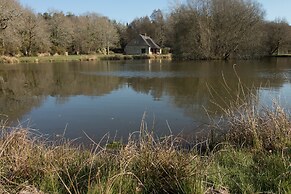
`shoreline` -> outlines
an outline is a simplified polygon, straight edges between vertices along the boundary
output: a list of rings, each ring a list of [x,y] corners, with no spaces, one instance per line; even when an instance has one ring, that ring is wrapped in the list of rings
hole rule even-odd
[[[7,64],[28,63],[40,63],[51,62],[49,63],[56,62],[62,62],[83,61],[112,61],[133,60],[176,60],[174,59],[173,59],[171,54],[159,55],[129,55],[119,54],[101,55],[95,54],[97,55],[67,55],[45,56],[35,56],[25,57],[27,56],[20,57],[0,56],[0,64]],[[287,58],[291,57],[291,54],[282,54],[280,55],[265,56],[265,57],[270,58]],[[216,59],[208,59],[211,60],[218,60]]]
[[[105,143],[95,142],[87,136],[91,143],[90,145],[78,144],[73,140],[66,139],[63,135],[58,136],[53,140],[42,134],[38,133],[30,128],[14,128],[2,121],[0,127],[0,193],[32,193],[36,194],[53,193],[95,193],[99,194],[128,193],[195,193],[199,194],[212,193],[222,194],[239,193],[290,193],[291,178],[290,174],[291,160],[291,114],[277,103],[268,109],[256,109],[256,100],[251,100],[245,95],[238,95],[235,103],[230,103],[224,108],[219,106],[225,114],[219,119],[219,123],[209,122],[209,133],[201,134],[201,139],[188,140],[180,136],[174,136],[158,137],[153,133],[154,129],[147,129],[145,114],[141,122],[140,130],[124,137],[128,140],[125,144],[120,141],[110,141],[104,136]],[[246,91],[257,92],[247,88],[240,82],[239,88],[242,94]],[[230,87],[225,90],[231,91]],[[91,60],[102,60],[97,58]],[[250,95],[255,99],[255,95]]]
[[[107,61],[132,60],[148,59],[157,60],[172,60],[172,56],[170,54],[166,55],[131,55],[115,54],[112,54],[108,55],[69,55],[45,56],[41,56],[21,57],[13,57],[1,56],[0,59],[0,64],[3,63],[3,64],[12,63],[34,63],[53,62],[60,62],[81,61]]]
[[[91,149],[85,149],[81,146],[76,146],[73,141],[68,140],[63,137],[53,141],[49,141],[44,137],[26,128],[12,129],[8,126],[1,126],[0,137],[0,193],[32,193],[36,194],[51,193],[104,193],[108,194],[121,193],[193,193],[201,194],[210,193],[226,194],[235,193],[291,193],[290,169],[291,161],[291,126],[290,115],[286,113],[279,107],[273,110],[268,110],[261,116],[255,112],[250,112],[252,107],[244,107],[239,117],[235,114],[230,113],[228,120],[229,126],[222,126],[227,132],[220,136],[209,134],[203,142],[198,143],[191,149],[182,149],[181,144],[184,140],[178,137],[170,136],[158,140],[152,132],[148,131],[146,123],[142,120],[140,131],[129,136],[128,143],[124,144],[117,142],[108,142],[105,146],[93,141]],[[200,150],[203,143],[206,149]]]
[[[287,57],[285,58],[291,57],[291,54],[277,54],[279,55],[274,55],[270,57],[275,57],[282,58]]]

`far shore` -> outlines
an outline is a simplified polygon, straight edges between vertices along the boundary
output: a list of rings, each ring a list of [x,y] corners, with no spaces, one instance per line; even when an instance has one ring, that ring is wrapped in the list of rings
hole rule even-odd
[[[279,54],[278,55],[274,55],[271,57],[291,57],[291,54]]]
[[[129,60],[150,59],[155,59],[159,60],[161,59],[170,60],[172,59],[171,54],[163,55],[132,55],[116,54],[104,55],[98,54],[94,54],[96,55],[65,55],[45,56],[31,56],[15,57],[1,56],[0,59],[0,63],[32,63],[53,62],[59,62],[80,61],[88,61],[107,60]]]
[[[0,64],[8,64],[27,63],[38,63],[57,62],[61,62],[82,61],[109,61],[130,60],[140,60],[144,59],[159,60],[172,60],[172,54],[150,55],[129,55],[121,54],[115,53],[117,54],[113,54],[105,55],[101,54],[81,55],[62,55],[40,56],[23,56],[19,57],[9,56],[0,56]],[[277,57],[281,58],[286,57],[291,57],[291,54],[278,54],[280,55],[265,56],[268,57]]]

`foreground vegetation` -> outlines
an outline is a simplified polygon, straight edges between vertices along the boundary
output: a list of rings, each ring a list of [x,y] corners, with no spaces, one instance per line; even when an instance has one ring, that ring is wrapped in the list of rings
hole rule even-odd
[[[223,127],[227,132],[216,137],[213,131],[209,137],[199,142],[187,142],[180,137],[169,136],[158,140],[152,133],[148,131],[144,119],[141,125],[140,131],[129,136],[128,141],[125,145],[118,142],[108,143],[104,145],[96,143],[89,149],[73,146],[74,142],[63,139],[49,141],[32,130],[26,129],[11,129],[3,124],[1,129],[0,150],[0,187],[1,193],[23,193],[27,192],[40,193],[182,193],[257,193],[261,192],[268,193],[291,193],[291,124],[289,116],[281,107],[259,111],[247,104],[231,109],[236,111],[225,110],[227,116],[223,123],[215,127]]]

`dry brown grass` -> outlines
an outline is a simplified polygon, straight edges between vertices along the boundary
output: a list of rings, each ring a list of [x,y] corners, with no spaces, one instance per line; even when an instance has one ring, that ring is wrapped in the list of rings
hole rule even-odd
[[[226,136],[227,141],[238,146],[255,148],[259,150],[274,151],[281,151],[287,149],[291,144],[291,124],[290,119],[287,114],[283,108],[277,105],[272,110],[268,109],[258,110],[254,107],[247,106],[240,110],[234,109],[228,111],[227,118],[228,126]]]
[[[0,63],[8,63],[12,64],[15,63],[19,63],[19,61],[16,57],[4,56],[0,56]]]
[[[203,188],[200,181],[192,181],[191,177],[197,174],[199,167],[192,164],[199,163],[198,157],[194,154],[180,152],[178,147],[176,147],[178,140],[170,136],[161,141],[154,137],[152,133],[148,132],[143,124],[140,131],[135,133],[130,136],[127,144],[115,149],[106,145],[102,146],[96,142],[91,150],[85,150],[80,147],[74,147],[70,141],[62,140],[55,142],[51,142],[29,129],[10,129],[6,127],[2,127],[1,131],[0,148],[0,188],[2,193],[17,193],[21,191],[26,191],[27,188],[35,188],[39,191],[63,193],[150,193],[187,193],[187,190],[202,190]],[[190,184],[194,188],[189,188]]]
[[[286,150],[291,144],[291,125],[290,114],[274,100],[273,106],[267,106],[263,107],[259,102],[260,101],[258,91],[261,88],[249,88],[244,85],[237,74],[234,64],[234,72],[237,77],[237,88],[233,91],[222,74],[224,91],[217,92],[211,87],[208,88],[213,98],[212,103],[222,112],[223,116],[217,121],[217,119],[212,119],[215,132],[219,131],[219,135],[224,134],[224,137],[214,141],[215,143],[225,141],[239,147],[253,148],[257,150],[274,151],[279,151]],[[220,96],[222,92],[225,96]],[[226,100],[231,99],[233,100]]]
[[[80,150],[72,146],[69,141],[60,143],[58,142],[51,143],[37,133],[37,132],[30,129],[22,128],[13,129],[5,127],[2,127],[0,137],[0,162],[1,166],[0,181],[0,185],[2,185],[1,192],[14,193],[25,189],[36,183],[41,184],[41,179],[47,176],[57,176],[59,172],[62,172],[70,163],[80,156]]]
[[[289,177],[290,156],[285,152],[280,154],[265,152],[254,152],[242,149],[225,146],[217,146],[221,149],[214,149],[202,155],[195,150],[183,150],[180,146],[183,140],[171,135],[162,139],[156,138],[152,132],[148,130],[145,120],[143,120],[140,130],[130,135],[127,144],[115,143],[115,147],[109,144],[102,145],[95,142],[91,149],[73,146],[73,142],[62,138],[54,141],[50,141],[32,129],[16,128],[12,129],[4,125],[1,129],[0,138],[0,193],[23,193],[32,191],[36,194],[45,193],[86,193],[90,194],[137,193],[252,193],[261,191],[280,192],[287,192],[291,191],[287,186],[291,181]],[[245,147],[247,141],[253,142],[252,132],[243,133],[246,123],[253,123],[248,120],[242,121],[242,117],[237,117],[229,122],[232,130],[227,135],[229,143]],[[271,126],[277,129],[289,124],[281,112],[273,113],[263,122],[257,124],[263,124],[262,129]],[[282,140],[280,146],[276,145],[276,150],[289,146]],[[260,129],[259,138],[269,134]],[[267,141],[263,140],[259,145],[264,145],[264,142],[272,142],[273,136]],[[278,121],[286,121],[287,123],[279,124]],[[281,118],[270,121],[275,116]],[[234,128],[236,126],[241,128]]]

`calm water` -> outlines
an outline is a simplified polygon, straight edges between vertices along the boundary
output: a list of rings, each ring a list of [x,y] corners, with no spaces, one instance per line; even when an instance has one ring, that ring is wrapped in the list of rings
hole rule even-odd
[[[91,62],[52,63],[34,64],[0,65],[0,119],[11,121],[15,125],[29,126],[51,136],[62,134],[66,127],[66,137],[71,138],[83,137],[80,141],[88,141],[84,136],[84,132],[94,139],[99,139],[108,132],[112,136],[127,137],[129,133],[139,130],[142,117],[146,111],[146,119],[149,129],[153,127],[158,135],[170,134],[169,125],[173,134],[182,133],[187,135],[199,131],[201,127],[209,122],[205,109],[209,111],[210,116],[218,116],[223,113],[215,104],[225,108],[225,101],[234,100],[238,90],[238,82],[237,73],[244,85],[250,88],[255,88],[255,93],[259,99],[259,104],[266,106],[272,104],[272,98],[278,99],[288,110],[291,106],[291,58],[270,59],[249,61],[231,61],[227,62],[213,61],[178,62],[162,61]],[[224,78],[227,83],[227,88],[224,83]]]

